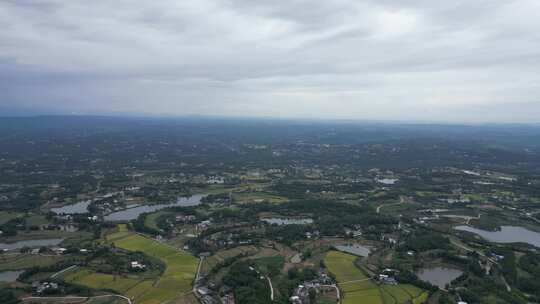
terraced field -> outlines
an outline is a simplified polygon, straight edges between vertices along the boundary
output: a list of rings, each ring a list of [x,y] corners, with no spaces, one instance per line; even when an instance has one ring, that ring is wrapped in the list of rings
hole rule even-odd
[[[139,280],[127,277],[98,273],[92,271],[88,269],[81,269],[75,272],[67,274],[64,278],[67,281],[98,289],[110,289],[134,299],[139,304],[156,304],[179,299],[191,292],[191,288],[197,269],[198,263],[198,259],[187,253],[154,240],[131,232],[126,230],[124,226],[119,226],[118,231],[107,236],[107,242],[113,243],[115,247],[131,251],[139,251],[156,258],[160,259],[166,266],[164,273],[158,278],[154,280]]]
[[[352,255],[336,251],[329,251],[323,260],[329,272],[333,274],[343,295],[343,304],[354,304],[358,303],[375,304],[402,304],[411,301],[415,304],[422,304],[427,298],[427,293],[420,289],[412,285],[407,284],[391,285],[379,285],[370,280],[361,270],[356,267],[354,263],[357,257]]]

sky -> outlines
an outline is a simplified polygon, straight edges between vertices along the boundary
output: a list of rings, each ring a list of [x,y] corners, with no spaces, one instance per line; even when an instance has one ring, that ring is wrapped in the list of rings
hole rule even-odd
[[[297,0],[285,1],[263,0],[140,0],[136,1],[70,0],[1,0],[0,5],[0,116],[14,114],[67,114],[171,116],[204,115],[263,117],[454,122],[505,122],[540,123],[540,0],[468,0],[444,1],[422,0]]]

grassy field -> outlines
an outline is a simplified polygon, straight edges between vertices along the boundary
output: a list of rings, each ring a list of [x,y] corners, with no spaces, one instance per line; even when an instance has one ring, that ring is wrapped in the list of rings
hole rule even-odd
[[[74,283],[96,289],[108,289],[113,290],[121,294],[125,294],[129,290],[141,282],[139,280],[121,276],[117,276],[109,274],[97,273],[89,269],[83,268],[72,272],[70,272],[62,278],[67,282]]]
[[[366,275],[359,270],[355,265],[354,267],[354,261],[356,260],[356,256],[336,251],[329,251],[325,257],[324,262],[329,271],[336,277],[337,283],[346,282],[356,280],[367,279]]]
[[[4,224],[9,221],[16,218],[23,216],[23,214],[19,213],[4,211],[0,211],[0,225]]]
[[[409,284],[389,285],[377,285],[364,274],[361,270],[356,267],[354,263],[357,257],[352,255],[336,251],[329,251],[324,258],[324,262],[329,272],[334,275],[343,294],[343,304],[354,304],[358,303],[377,304],[402,304],[411,302],[415,304],[419,304],[424,303],[427,299],[427,293],[421,289]]]
[[[264,201],[277,204],[289,201],[284,197],[263,192],[250,192],[248,193],[234,193],[233,195],[234,201],[240,203],[255,203]]]
[[[168,214],[172,214],[171,212],[165,211],[159,211],[147,215],[145,219],[144,225],[149,228],[154,229],[159,231],[160,229],[157,225],[157,221],[160,216],[163,215]]]
[[[198,264],[198,259],[187,253],[154,240],[128,231],[124,226],[119,226],[116,232],[108,235],[106,239],[116,247],[131,251],[138,251],[162,261],[166,266],[165,270],[157,280],[144,280],[106,274],[96,273],[86,269],[82,269],[70,274],[66,275],[65,279],[70,282],[98,289],[111,289],[135,299],[138,304],[156,304],[176,300],[180,301],[185,295],[191,291],[191,285],[194,279]]]
[[[41,215],[34,215],[30,216],[25,219],[27,227],[28,226],[37,226],[44,225],[50,223],[45,216]]]

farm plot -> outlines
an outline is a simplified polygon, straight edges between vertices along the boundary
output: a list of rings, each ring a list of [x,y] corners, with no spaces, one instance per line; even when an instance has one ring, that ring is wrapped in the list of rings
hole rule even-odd
[[[356,256],[336,251],[329,251],[325,257],[324,262],[329,271],[334,275],[343,294],[343,304],[365,303],[372,304],[382,304],[381,294],[377,285],[370,281],[368,277],[359,269],[354,264]]]
[[[198,263],[198,259],[187,253],[164,244],[137,234],[132,234],[114,242],[116,247],[131,251],[139,251],[151,256],[160,259],[166,265],[166,269],[153,289],[157,289],[156,294],[162,293],[163,295],[171,293],[176,294],[189,292],[197,270]]]
[[[409,284],[387,285],[377,285],[372,281],[359,269],[354,264],[356,257],[352,255],[336,251],[330,251],[325,255],[324,262],[329,272],[334,275],[339,287],[343,294],[343,304],[354,304],[358,303],[377,304],[399,304],[410,303],[419,304],[425,302],[428,294],[421,289]]]
[[[147,280],[130,278],[99,273],[94,272],[88,269],[83,269],[73,273],[67,274],[64,278],[66,281],[97,289],[110,289],[134,299],[137,304],[157,304],[180,299],[186,294],[191,291],[191,286],[196,274],[198,263],[198,259],[187,253],[154,240],[128,231],[123,226],[119,226],[118,231],[107,236],[106,240],[118,248],[130,251],[137,251],[160,260],[165,264],[165,270],[156,280]]]
[[[138,284],[139,280],[129,278],[125,277],[108,274],[98,273],[93,271],[89,269],[84,268],[73,272],[70,272],[62,278],[67,282],[82,285],[95,289],[109,289],[119,293],[124,294],[131,288]]]

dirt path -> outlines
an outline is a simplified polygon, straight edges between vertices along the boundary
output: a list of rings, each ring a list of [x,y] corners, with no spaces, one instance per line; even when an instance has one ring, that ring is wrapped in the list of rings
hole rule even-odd
[[[120,295],[101,295],[103,296],[87,297],[75,297],[77,296],[69,297],[28,297],[20,299],[24,302],[29,301],[43,300],[46,301],[65,301],[63,300],[70,301],[78,301],[76,300],[87,301],[93,299],[105,298],[110,297],[115,297],[120,298],[127,301],[128,304],[133,304],[131,300],[127,297]]]
[[[271,280],[267,275],[266,277],[267,281],[268,281],[271,293],[270,295],[271,301],[274,301],[274,291],[273,286]]]

